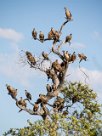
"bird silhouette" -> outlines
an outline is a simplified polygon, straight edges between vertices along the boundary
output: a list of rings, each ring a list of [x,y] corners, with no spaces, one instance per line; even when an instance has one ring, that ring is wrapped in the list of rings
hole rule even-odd
[[[34,112],[38,111],[39,107],[39,104],[35,103],[33,109]]]
[[[67,43],[68,42],[70,46],[71,43],[72,35],[71,33],[70,35],[66,36],[65,43]]]
[[[39,36],[39,40],[43,43],[44,39],[44,34],[41,30]]]
[[[48,54],[43,51],[42,54],[42,55],[44,59],[45,60],[49,60]]]
[[[51,86],[48,84],[46,86],[47,92],[51,92],[52,90]]]
[[[34,39],[35,41],[37,38],[37,30],[36,32],[35,27],[32,32],[32,36]]]
[[[64,7],[65,11],[66,18],[68,21],[72,20],[72,15],[70,11],[69,12],[68,8]]]
[[[79,60],[80,58],[79,64],[82,60],[86,61],[87,60],[87,56],[86,56],[82,53],[83,54],[78,54]]]
[[[31,65],[35,65],[36,64],[36,60],[32,54],[30,52],[26,51],[26,54],[27,58],[31,64]]]
[[[25,95],[28,100],[32,100],[32,96],[26,89],[25,91]]]

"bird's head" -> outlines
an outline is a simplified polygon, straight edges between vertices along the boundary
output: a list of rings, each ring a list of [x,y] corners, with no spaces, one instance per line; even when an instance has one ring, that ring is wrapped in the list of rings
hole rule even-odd
[[[24,91],[27,92],[27,90]]]
[[[10,85],[6,84],[6,88],[7,87]]]
[[[64,7],[65,10],[68,10],[66,9],[68,8]]]

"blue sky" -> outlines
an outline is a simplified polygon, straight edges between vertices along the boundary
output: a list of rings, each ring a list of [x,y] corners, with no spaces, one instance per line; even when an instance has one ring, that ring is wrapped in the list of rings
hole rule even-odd
[[[102,103],[102,94],[101,90],[102,86],[102,64],[101,60],[102,56],[102,14],[101,16],[102,10],[102,1],[100,0],[50,0],[52,1],[44,0],[32,0],[28,1],[12,0],[6,1],[0,0],[0,93],[0,105],[1,109],[0,116],[0,134],[5,131],[12,127],[21,127],[25,126],[28,118],[32,120],[32,121],[36,120],[36,116],[31,116],[24,112],[18,114],[18,109],[15,104],[13,100],[8,96],[5,85],[6,83],[10,84],[19,90],[19,96],[24,96],[24,90],[27,89],[31,92],[35,102],[39,94],[39,93],[45,91],[45,86],[47,82],[47,78],[38,71],[37,72],[29,68],[27,65],[25,66],[22,65],[19,60],[19,56],[20,50],[28,50],[37,56],[43,51],[41,50],[49,51],[51,46],[51,42],[47,42],[43,44],[39,42],[32,39],[31,32],[34,27],[36,28],[38,32],[41,30],[45,33],[46,37],[51,27],[53,27],[58,30],[60,26],[65,19],[64,7],[68,7],[72,13],[74,20],[65,26],[63,30],[63,36],[62,38],[68,34],[72,33],[73,35],[72,44],[70,49],[68,45],[64,45],[63,49],[69,49],[72,53],[75,49],[76,53],[80,53],[79,52],[87,54],[88,61],[84,63],[83,61],[81,65],[83,69],[89,76],[89,80],[87,81],[91,86],[98,94],[98,100]],[[67,79],[72,81],[79,80],[83,81],[83,74],[79,71],[78,66],[78,60],[76,63],[70,66],[69,71],[72,75]]]

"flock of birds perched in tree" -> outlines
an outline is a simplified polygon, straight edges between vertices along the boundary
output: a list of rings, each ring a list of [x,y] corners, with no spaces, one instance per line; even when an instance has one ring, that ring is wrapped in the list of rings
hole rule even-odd
[[[42,55],[42,60],[41,62],[39,58],[38,61],[32,54],[31,52],[27,51],[25,53],[27,60],[27,61],[31,68],[38,69],[46,74],[48,78],[52,80],[52,85],[48,84],[46,86],[47,94],[39,94],[39,98],[37,99],[35,103],[32,103],[32,95],[26,90],[25,89],[25,94],[26,98],[24,100],[21,96],[19,100],[17,97],[17,89],[16,89],[9,85],[5,85],[7,86],[8,93],[16,102],[17,107],[21,108],[19,112],[23,110],[33,115],[38,115],[42,116],[43,119],[46,119],[50,113],[48,107],[47,109],[47,105],[52,107],[53,108],[53,112],[62,112],[63,114],[67,114],[67,110],[63,110],[65,105],[65,100],[59,96],[60,93],[63,88],[63,82],[64,84],[66,74],[69,64],[74,62],[76,60],[77,56],[75,52],[74,51],[71,55],[69,52],[70,51],[61,51],[60,53],[60,49],[63,44],[65,44],[69,43],[71,46],[72,34],[67,35],[63,41],[60,39],[62,32],[61,32],[66,23],[67,23],[72,20],[72,15],[70,11],[66,8],[65,7],[65,12],[66,18],[65,22],[62,24],[59,31],[51,27],[51,29],[49,33],[47,38],[45,38],[44,34],[41,30],[39,34],[39,35],[35,28],[33,29],[32,34],[33,39],[36,40],[41,41],[39,42],[43,43],[46,41],[52,40],[53,43],[52,48],[50,53],[56,54],[61,60],[60,62],[57,58],[53,63],[51,60],[48,53],[46,53],[43,51],[41,55]],[[79,63],[84,60],[85,62],[87,59],[87,57],[82,53],[80,54],[78,54],[79,59]],[[50,67],[45,69],[43,69],[42,63],[45,61],[49,61],[50,63]],[[51,100],[54,96],[56,98],[53,104],[49,104],[50,98]],[[33,106],[32,110],[27,108],[27,102],[28,102]],[[56,43],[60,43],[58,47],[56,49]]]

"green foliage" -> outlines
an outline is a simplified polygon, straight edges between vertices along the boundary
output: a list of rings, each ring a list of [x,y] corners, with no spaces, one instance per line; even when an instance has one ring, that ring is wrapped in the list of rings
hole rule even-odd
[[[65,100],[64,110],[60,112],[53,112],[50,114],[50,118],[49,118],[45,120],[40,120],[33,123],[28,120],[28,126],[20,129],[11,129],[3,135],[6,136],[9,134],[11,134],[11,136],[45,136],[43,135],[50,136],[67,136],[71,135],[84,136],[97,136],[98,132],[99,129],[102,128],[102,120],[101,115],[102,117],[101,110],[101,105],[97,103],[97,96],[95,92],[91,89],[90,89],[88,85],[85,84],[85,85],[79,82],[71,83],[72,82],[65,84],[62,90],[61,94]],[[66,114],[65,113],[64,115],[65,111],[67,111]]]

